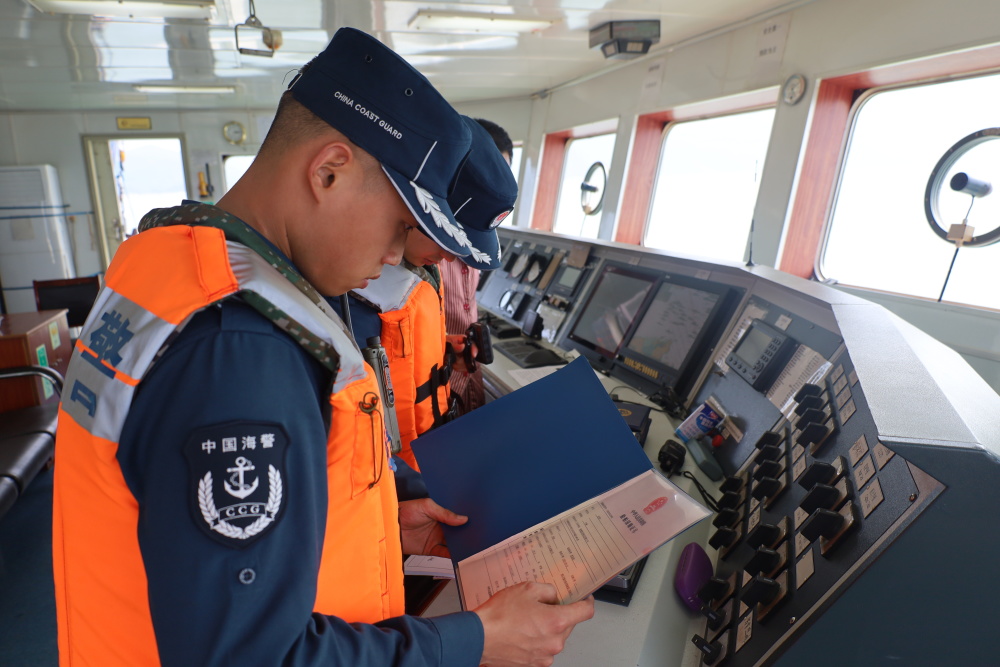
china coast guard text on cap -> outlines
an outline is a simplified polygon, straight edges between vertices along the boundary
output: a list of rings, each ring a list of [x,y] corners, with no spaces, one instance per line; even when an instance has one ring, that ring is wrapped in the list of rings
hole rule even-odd
[[[471,253],[471,244],[464,230],[456,222],[447,198],[468,155],[471,143],[470,130],[459,115],[426,78],[395,53],[372,36],[352,28],[340,28],[327,48],[305,67],[289,86],[295,99],[377,159],[422,228],[452,254],[463,258]]]

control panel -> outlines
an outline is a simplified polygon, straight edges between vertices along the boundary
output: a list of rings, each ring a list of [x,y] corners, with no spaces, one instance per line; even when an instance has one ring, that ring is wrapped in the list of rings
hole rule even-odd
[[[1000,541],[995,526],[1000,494],[1000,398],[959,355],[877,305],[838,290],[763,267],[724,266],[592,241],[578,274],[567,260],[588,242],[521,230],[501,230],[509,264],[489,277],[480,291],[480,304],[493,315],[518,325],[526,312],[557,304],[559,315],[545,337],[550,343],[586,356],[594,368],[682,418],[706,404],[719,407],[724,419],[700,444],[724,475],[710,492],[718,505],[703,545],[715,568],[699,589],[700,612],[692,613],[683,662],[734,667],[796,666],[996,664],[1000,648],[992,622],[995,595],[989,583]],[[662,654],[663,643],[646,638],[638,664],[680,664],[683,656]]]
[[[536,325],[540,337],[553,343],[575,298],[579,295],[590,276],[593,263],[590,259],[590,246],[568,243],[561,247],[550,242],[501,239],[504,260],[501,268],[491,273],[481,285],[477,295],[478,303],[488,312],[494,335],[505,337]]]

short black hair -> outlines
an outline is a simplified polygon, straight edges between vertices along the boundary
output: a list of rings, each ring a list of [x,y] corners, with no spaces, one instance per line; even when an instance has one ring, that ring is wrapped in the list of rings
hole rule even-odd
[[[490,135],[501,153],[505,153],[510,157],[513,153],[513,143],[511,138],[507,132],[499,125],[491,121],[480,118],[473,119],[482,126]]]

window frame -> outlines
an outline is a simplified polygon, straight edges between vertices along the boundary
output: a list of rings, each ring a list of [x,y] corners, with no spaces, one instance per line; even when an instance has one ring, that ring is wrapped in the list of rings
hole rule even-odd
[[[1000,75],[1000,69],[986,71],[968,72],[961,75],[944,75],[856,90],[838,160],[838,165],[826,217],[822,229],[813,269],[813,276],[817,281],[838,284],[848,288],[894,295],[898,297],[937,302],[937,300],[929,297],[840,281],[836,276],[829,276],[824,273],[823,268],[845,172],[846,162],[861,110],[868,101],[880,94],[925,86]],[[992,310],[997,310],[987,306],[958,302],[949,302],[956,306]]]
[[[617,132],[620,120],[617,117],[567,129],[554,131],[544,134],[539,169],[535,187],[535,196],[530,225],[531,229],[552,232],[558,205],[558,199],[562,181],[567,144],[570,139]],[[612,173],[612,165],[607,165],[608,173]]]
[[[752,107],[735,109],[729,111],[689,118],[677,118],[667,121],[662,128],[654,173],[644,222],[641,237],[638,244],[642,247],[669,252],[659,248],[655,248],[646,244],[646,239],[649,234],[657,183],[659,182],[660,170],[663,164],[663,156],[666,149],[667,134],[679,125],[688,123],[721,118],[770,109],[777,111],[776,100],[774,104],[757,105]],[[752,221],[747,233],[747,243],[752,232]],[[772,137],[774,122],[772,118],[771,133],[768,138],[768,145]],[[762,178],[766,167],[766,161],[760,172]]]
[[[808,134],[805,138],[796,178],[797,185],[790,202],[777,269],[807,279],[816,279],[821,246],[830,217],[835,189],[839,183],[852,109],[856,101],[866,90],[900,84],[914,84],[947,77],[992,73],[1000,70],[1000,44],[893,64],[817,81]],[[799,196],[798,185],[810,183],[809,196]]]
[[[617,242],[641,246],[646,234],[652,203],[653,191],[663,148],[664,130],[667,125],[674,122],[696,120],[777,106],[780,91],[778,86],[771,86],[746,93],[681,105],[672,108],[639,115],[636,120],[629,152],[628,168],[620,197],[620,206],[614,239]]]

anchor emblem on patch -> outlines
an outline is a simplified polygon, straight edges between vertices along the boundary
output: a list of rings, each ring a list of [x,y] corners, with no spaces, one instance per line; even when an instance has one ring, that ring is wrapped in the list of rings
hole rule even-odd
[[[251,461],[242,456],[237,458],[235,467],[227,468],[227,471],[232,473],[230,480],[224,483],[225,490],[231,495],[239,499],[243,499],[250,495],[258,486],[259,478],[254,478],[253,483],[249,485],[244,482],[244,474],[255,469]]]
[[[241,423],[202,428],[192,434],[185,449],[191,467],[194,496],[193,508],[197,523],[214,539],[230,546],[241,547],[248,545],[275,525],[282,510],[284,494],[283,463],[287,438],[278,424]]]

